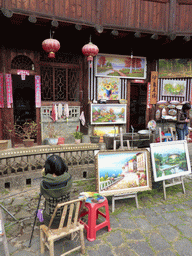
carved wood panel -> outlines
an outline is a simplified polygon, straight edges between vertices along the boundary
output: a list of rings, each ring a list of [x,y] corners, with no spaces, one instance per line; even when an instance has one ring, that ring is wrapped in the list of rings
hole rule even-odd
[[[41,74],[42,96],[42,100],[45,101],[79,101],[79,87],[81,82],[80,81],[80,69],[68,67],[61,67],[45,66],[41,66]]]

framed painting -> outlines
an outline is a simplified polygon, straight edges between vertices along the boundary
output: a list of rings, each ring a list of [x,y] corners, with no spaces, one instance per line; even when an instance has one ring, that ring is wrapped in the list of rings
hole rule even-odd
[[[125,124],[126,122],[126,104],[91,104],[91,124]]]
[[[152,189],[151,177],[150,160],[150,152],[146,149],[140,149],[142,150],[135,149],[137,150],[109,151],[100,151],[95,157],[96,162],[96,183],[97,193],[108,196],[110,195],[131,193],[135,193],[139,191],[150,190]]]
[[[162,95],[165,96],[176,96],[185,97],[186,87],[186,81],[176,80],[163,80],[163,88]]]
[[[187,59],[187,58],[185,59],[159,59],[159,70],[158,75],[159,73],[159,78],[173,78],[192,77],[192,72],[191,68],[192,64],[192,59]]]
[[[146,58],[144,57],[127,56],[115,55],[102,54],[98,54],[95,59],[96,63],[95,64],[95,72],[96,76],[109,77],[129,78],[140,79],[145,79],[146,77]]]
[[[121,79],[117,78],[98,77],[97,80],[97,98],[98,100],[102,99],[113,100],[119,100],[121,97],[121,85],[120,80]]]
[[[115,134],[119,134],[119,126],[105,126],[101,125],[103,126],[94,126],[93,130],[93,134],[101,136],[100,137],[100,141],[98,142],[103,142],[103,135],[107,134],[110,135],[114,136]]]
[[[190,159],[189,156],[187,142],[188,141],[182,140],[178,141],[174,141],[158,143],[154,143],[150,144],[153,172],[154,180],[155,182],[182,176],[183,175],[187,175],[191,173]]]

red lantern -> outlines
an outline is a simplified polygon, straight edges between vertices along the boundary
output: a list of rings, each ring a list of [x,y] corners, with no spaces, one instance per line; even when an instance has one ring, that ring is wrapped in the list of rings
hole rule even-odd
[[[42,47],[45,51],[49,53],[48,56],[50,58],[55,58],[55,52],[57,52],[60,48],[60,44],[58,40],[50,38],[51,39],[47,39],[42,42]]]
[[[97,55],[99,51],[98,47],[91,42],[89,42],[89,44],[84,45],[82,49],[82,53],[86,56],[87,56],[87,61],[88,61],[92,62],[90,63],[90,67],[92,67],[92,65],[93,57]]]

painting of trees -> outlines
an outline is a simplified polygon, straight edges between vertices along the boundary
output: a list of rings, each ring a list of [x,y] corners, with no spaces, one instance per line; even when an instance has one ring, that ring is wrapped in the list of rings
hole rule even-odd
[[[177,77],[192,77],[192,59],[160,59],[159,62],[159,78],[164,78],[164,77],[168,78]]]

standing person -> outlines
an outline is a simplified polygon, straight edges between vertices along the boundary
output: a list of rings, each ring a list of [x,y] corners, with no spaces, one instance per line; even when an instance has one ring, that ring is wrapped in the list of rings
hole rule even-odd
[[[72,178],[70,174],[68,172],[68,168],[67,166],[61,157],[56,155],[50,155],[45,162],[45,167],[42,172],[43,176],[43,179],[40,186],[41,193],[44,197],[45,199],[45,203],[43,213],[44,225],[48,225],[52,215],[55,208],[58,203],[65,202],[70,200],[70,193],[72,185]],[[58,211],[54,219],[52,226],[52,228],[57,228],[58,224],[59,224],[61,215],[62,214],[62,210],[61,208],[60,212]]]
[[[184,137],[188,135],[188,123],[190,122],[189,115],[189,110],[191,109],[191,105],[189,103],[185,103],[182,107],[182,109],[178,111],[177,118],[176,126],[176,130],[178,138],[178,140],[183,140],[186,138]]]

